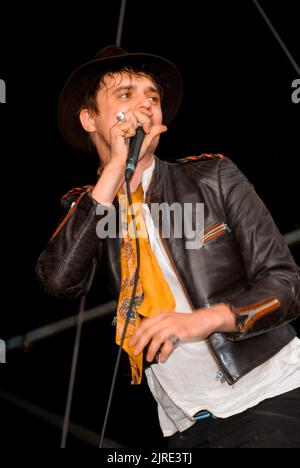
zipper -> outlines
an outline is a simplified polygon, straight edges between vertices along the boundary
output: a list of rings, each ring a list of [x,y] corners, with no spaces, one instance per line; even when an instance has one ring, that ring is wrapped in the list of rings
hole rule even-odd
[[[111,323],[111,326],[116,326],[117,322],[117,315],[115,315]]]
[[[259,306],[250,309],[250,311],[241,312],[237,315],[248,315],[250,319],[255,317],[258,314],[266,309],[267,309],[270,307],[272,310],[274,306],[278,306],[279,304],[279,300],[276,298],[272,298],[272,299]]]
[[[256,306],[252,306],[252,307],[245,311],[242,310],[238,312],[237,317],[241,319],[241,318],[245,316],[247,317],[240,329],[242,333],[248,330],[253,324],[255,322],[260,318],[265,315],[277,309],[281,304],[279,300],[275,297],[271,297],[268,301],[266,301],[262,304]]]
[[[226,378],[224,372],[222,370],[218,370],[216,374],[216,381],[222,384],[226,382]]]
[[[205,243],[219,236],[227,230],[229,234],[233,233],[229,227],[226,223],[218,223],[211,227],[206,230],[201,237],[201,242]]]

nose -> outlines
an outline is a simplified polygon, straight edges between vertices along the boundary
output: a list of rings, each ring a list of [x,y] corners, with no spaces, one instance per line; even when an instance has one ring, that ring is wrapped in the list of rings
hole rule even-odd
[[[141,99],[137,106],[138,111],[139,110],[151,119],[152,119],[153,115],[153,112],[151,107],[151,103],[147,97]]]
[[[143,98],[142,96],[138,105],[139,108],[143,108],[148,110],[149,109],[150,111],[151,107],[151,103],[147,97],[145,96],[143,96]]]
[[[150,102],[148,97],[143,94],[139,97],[139,98],[137,107],[142,110],[143,109],[151,110],[151,102]]]

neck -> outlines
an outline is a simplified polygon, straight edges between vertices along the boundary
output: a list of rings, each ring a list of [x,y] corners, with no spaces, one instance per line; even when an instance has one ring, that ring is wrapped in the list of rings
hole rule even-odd
[[[147,157],[144,157],[139,160],[134,173],[131,179],[130,184],[130,188],[132,192],[134,192],[142,180],[142,176],[143,172],[151,166],[153,162],[154,155],[152,154]]]

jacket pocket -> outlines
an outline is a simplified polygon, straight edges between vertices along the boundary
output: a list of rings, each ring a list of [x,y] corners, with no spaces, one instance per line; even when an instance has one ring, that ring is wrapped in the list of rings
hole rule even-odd
[[[227,232],[231,234],[231,230],[226,223],[217,223],[212,226],[211,226],[204,230],[204,232],[200,234],[201,238],[202,243],[207,243],[212,240],[216,238],[221,236]]]

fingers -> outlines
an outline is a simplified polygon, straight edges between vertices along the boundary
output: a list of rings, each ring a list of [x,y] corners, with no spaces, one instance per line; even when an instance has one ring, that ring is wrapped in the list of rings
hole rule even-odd
[[[131,337],[129,341],[129,345],[131,346],[135,346],[138,342],[139,340],[143,340],[145,335],[146,336],[147,336],[154,332],[157,328],[159,331],[159,329],[162,325],[162,321],[164,321],[166,317],[167,318],[169,314],[173,314],[171,313],[161,313],[153,316],[151,319],[147,318],[143,319],[142,323],[136,331]],[[146,344],[147,344],[149,340],[148,340]]]
[[[159,362],[164,362],[174,350],[175,346],[170,339],[170,334],[167,329],[156,334],[152,339],[148,348],[146,359],[148,362],[152,362],[157,354],[159,357]]]
[[[162,345],[162,346],[159,352],[158,353],[158,359],[161,363],[165,362],[173,351],[175,346],[172,343],[169,339]]]
[[[149,343],[149,346],[146,358],[148,361],[152,361],[159,350],[161,345],[164,341],[164,339],[167,339],[167,335],[165,336],[165,332],[161,330],[161,323],[156,323],[145,330],[138,338],[133,340],[134,352],[135,355],[139,355]],[[131,345],[132,340],[128,343]]]
[[[145,134],[149,134],[153,125],[152,118],[152,114],[147,114],[144,112],[137,110],[133,110],[132,113],[133,119],[134,119],[136,123],[136,128],[139,124],[139,126],[142,126],[145,133]]]
[[[167,131],[169,129],[164,125],[160,124],[156,125],[153,125],[153,122],[151,116],[140,111],[133,111],[132,113],[136,120],[136,126],[140,125],[142,126],[145,133],[148,137],[147,139],[151,141],[155,138],[162,133]]]
[[[152,138],[153,138],[166,131],[167,131],[167,127],[164,125],[153,125],[152,117],[153,117],[152,113],[148,113],[137,110],[132,110],[134,111],[129,111],[125,113],[120,112],[119,114],[123,114],[122,119],[117,121],[115,125],[129,132],[125,135],[128,137],[131,137],[135,135],[136,130],[138,126],[142,126],[144,131],[146,135],[152,133]]]
[[[128,111],[125,113],[121,111],[117,114],[116,119],[117,120],[114,126],[112,126],[127,132],[126,136],[134,136],[135,132],[138,127],[143,127],[144,131],[146,134],[150,132],[152,125],[152,121],[151,119],[152,115],[147,115],[146,113],[139,111]]]
[[[152,362],[155,356],[159,353],[159,360],[162,362],[167,359],[170,354],[174,349],[174,346],[170,340],[170,336],[176,331],[176,334],[180,336],[179,330],[175,323],[177,318],[174,312],[170,313],[163,313],[144,320],[132,337],[130,338],[129,345],[135,347],[134,354],[137,355],[141,353],[145,347],[149,344],[147,352],[146,359],[148,362]]]
[[[121,121],[117,121],[115,125],[111,128],[111,134],[114,136],[120,136],[124,138],[124,139],[133,137],[135,135],[136,131],[136,124],[134,121],[125,119]]]
[[[145,137],[141,148],[139,160],[148,152],[154,152],[158,142],[158,138],[161,133],[167,131],[167,127],[165,125],[157,124],[153,125],[152,114],[139,111],[138,109],[133,111],[129,111],[125,113],[121,112],[116,116],[116,121],[110,130],[110,149],[111,151],[110,160],[120,161],[120,164],[124,165],[128,154],[128,146],[130,138],[134,137],[136,133],[136,129],[141,125],[145,133]],[[121,113],[121,120],[118,118]]]
[[[162,133],[166,132],[168,129],[169,128],[164,125],[153,125],[148,135],[147,136],[152,140],[158,136]]]

